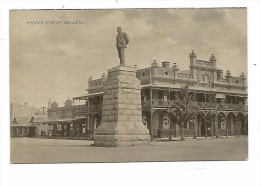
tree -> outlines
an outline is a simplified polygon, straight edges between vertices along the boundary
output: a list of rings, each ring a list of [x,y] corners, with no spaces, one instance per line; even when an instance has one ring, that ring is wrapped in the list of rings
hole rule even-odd
[[[176,94],[175,99],[176,100],[172,106],[171,105],[170,112],[171,118],[176,121],[177,124],[182,128],[181,139],[181,140],[185,140],[184,133],[184,129],[187,124],[191,119],[193,122],[197,115],[197,107],[195,99],[195,97],[190,94],[189,93],[188,85],[185,85],[181,87],[179,92]]]

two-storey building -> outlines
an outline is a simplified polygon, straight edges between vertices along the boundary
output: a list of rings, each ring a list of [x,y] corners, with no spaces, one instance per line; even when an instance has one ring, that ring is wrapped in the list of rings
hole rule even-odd
[[[193,50],[189,56],[189,70],[180,70],[175,62],[171,67],[169,61],[163,61],[160,66],[156,60],[148,68],[137,69],[136,76],[140,80],[142,89],[141,91],[142,115],[144,124],[149,130],[151,137],[157,137],[159,128],[161,137],[172,136],[180,136],[181,129],[174,119],[170,118],[169,110],[176,100],[176,96],[183,85],[188,85],[189,93],[191,97],[195,98],[198,109],[197,117],[188,123],[184,128],[186,136],[211,136],[232,135],[247,134],[247,128],[248,119],[247,110],[247,79],[243,73],[238,77],[232,76],[230,70],[225,73],[221,69],[217,68],[217,61],[213,53],[208,61],[198,59],[196,54]],[[103,85],[106,80],[106,76],[104,73],[100,78],[94,79],[90,76],[88,83],[88,95],[73,98],[70,106],[58,107],[50,107],[49,112],[49,116],[59,115],[58,119],[54,118],[52,122],[57,125],[61,124],[61,131],[66,119],[66,112],[69,111],[71,120],[65,122],[70,123],[70,128],[75,127],[78,120],[81,126],[79,133],[85,131],[82,135],[91,135],[96,128],[101,124],[102,118]],[[84,100],[84,104],[75,105],[74,102]]]

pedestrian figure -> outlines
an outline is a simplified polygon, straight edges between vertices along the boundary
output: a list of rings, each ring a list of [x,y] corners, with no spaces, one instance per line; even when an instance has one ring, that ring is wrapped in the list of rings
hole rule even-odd
[[[207,129],[207,135],[210,136],[211,136],[211,128],[209,126]]]
[[[157,138],[161,138],[161,129],[162,128],[158,127],[157,136]]]

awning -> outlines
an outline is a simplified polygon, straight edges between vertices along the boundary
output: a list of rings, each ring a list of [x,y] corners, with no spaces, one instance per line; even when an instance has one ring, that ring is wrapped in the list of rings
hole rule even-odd
[[[33,124],[12,124],[9,126],[14,127],[37,127]]]
[[[99,92],[90,94],[84,96],[74,97],[71,99],[76,100],[87,100],[88,98],[89,97],[97,95],[101,95],[105,92],[101,91],[103,92]]]
[[[223,94],[216,94],[216,98],[225,99],[225,95]]]
[[[68,119],[63,119],[49,120],[44,122],[44,123],[51,124],[58,124],[69,123],[73,123],[71,122],[76,121],[82,119],[87,119],[84,117],[78,117],[80,118]]]
[[[87,95],[88,97],[98,95],[101,95],[105,92],[99,92],[95,93],[89,94]]]
[[[74,97],[71,99],[76,100],[87,100],[88,96],[81,96],[77,97]]]

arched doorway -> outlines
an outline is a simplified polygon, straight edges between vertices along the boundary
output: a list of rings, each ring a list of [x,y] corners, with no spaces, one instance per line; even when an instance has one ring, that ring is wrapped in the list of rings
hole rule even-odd
[[[227,125],[228,135],[233,135],[235,134],[236,122],[236,117],[234,113],[230,112],[227,116]]]
[[[151,128],[153,129],[152,133],[151,133],[151,129],[147,128],[150,130],[150,134],[154,135],[152,136],[154,137],[158,137],[160,133],[161,137],[167,137],[169,135],[170,131],[174,126],[175,128],[175,120],[173,123],[173,118],[171,118],[172,115],[165,110],[161,110],[157,109],[159,110],[155,110],[152,115],[152,126]],[[148,123],[148,128],[149,126],[149,121]]]
[[[150,132],[153,136],[151,137],[156,137],[158,134],[158,129],[160,125],[160,110],[155,110],[152,115],[152,125],[154,125],[150,128],[154,131],[150,131]]]
[[[211,116],[212,118],[211,123],[212,121],[211,126],[211,130],[212,136],[217,136],[218,134],[217,135],[218,126],[217,121],[217,117],[215,112],[213,113],[212,111]]]
[[[245,135],[245,116],[241,113],[240,112],[237,116],[237,129],[238,135]]]
[[[166,112],[166,111],[162,113],[162,129],[170,129],[170,118],[168,112]]]
[[[226,135],[226,127],[227,129],[226,124],[226,116],[223,112],[219,112],[217,115],[217,119],[218,131],[218,136],[222,136]]]

